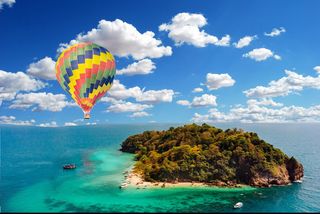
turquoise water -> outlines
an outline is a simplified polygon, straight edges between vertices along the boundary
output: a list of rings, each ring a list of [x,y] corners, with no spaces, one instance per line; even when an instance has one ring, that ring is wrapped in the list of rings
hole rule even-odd
[[[247,131],[255,131],[264,139],[282,150],[289,155],[293,155],[302,162],[305,168],[305,177],[302,184],[293,184],[289,186],[266,188],[243,188],[243,189],[199,187],[138,189],[131,187],[124,189],[118,189],[124,178],[122,172],[130,168],[133,163],[133,155],[119,152],[121,142],[128,136],[146,130],[156,129],[160,130],[168,128],[175,124],[115,125],[87,126],[52,128],[24,127],[1,127],[1,164],[0,203],[2,211],[11,212],[131,212],[275,212],[297,212],[320,211],[320,143],[320,125],[316,124],[225,124],[215,124],[222,129],[240,127]],[[77,163],[77,170],[65,171],[60,167],[67,162]],[[244,205],[241,209],[235,210],[231,207],[238,201],[242,201]]]

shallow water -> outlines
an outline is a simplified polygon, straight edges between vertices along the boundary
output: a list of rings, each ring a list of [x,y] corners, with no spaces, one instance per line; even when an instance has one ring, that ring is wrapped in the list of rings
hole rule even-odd
[[[318,176],[320,172],[318,163],[320,159],[319,154],[320,125],[314,124],[292,124],[288,125],[276,124],[216,124],[219,128],[241,127],[247,131],[255,131],[268,142],[281,149],[289,155],[293,155],[302,162],[305,168],[305,178],[302,184],[293,184],[289,186],[266,188],[235,188],[187,187],[138,189],[131,187],[124,189],[118,189],[124,178],[122,173],[133,165],[133,155],[118,151],[121,143],[127,136],[147,130],[156,129],[166,129],[173,124],[147,124],[145,125],[112,125],[54,128],[22,127],[1,127],[1,210],[10,212],[19,211],[29,212],[33,211],[54,212],[192,212],[287,212],[320,211],[320,181]],[[67,162],[72,162],[78,165],[76,170],[65,171],[60,167]],[[235,210],[231,207],[238,201],[242,201],[244,205],[241,209]]]

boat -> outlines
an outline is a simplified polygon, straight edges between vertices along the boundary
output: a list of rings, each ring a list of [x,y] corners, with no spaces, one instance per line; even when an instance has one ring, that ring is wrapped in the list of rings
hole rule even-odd
[[[118,187],[121,189],[127,187],[129,185],[127,183],[123,183]]]
[[[302,183],[302,180],[294,180],[296,181],[292,181],[295,183]]]
[[[63,169],[75,169],[76,167],[76,165],[74,164],[65,164],[63,167]]]
[[[235,209],[241,208],[243,205],[243,203],[241,202],[237,202],[234,206]]]

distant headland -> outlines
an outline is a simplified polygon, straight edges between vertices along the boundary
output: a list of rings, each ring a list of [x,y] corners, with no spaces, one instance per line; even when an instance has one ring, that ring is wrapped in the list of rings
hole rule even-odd
[[[180,186],[189,185],[194,186],[205,185],[235,187],[246,185],[257,187],[269,187],[273,185],[286,185],[292,182],[300,180],[303,176],[303,166],[293,157],[290,158],[279,149],[275,148],[263,140],[259,138],[257,134],[252,132],[245,132],[240,129],[230,129],[224,130],[205,124],[200,125],[190,124],[175,128],[173,127],[165,131],[146,131],[141,134],[134,135],[127,138],[121,145],[121,151],[135,154],[136,161],[133,169],[127,177],[127,182],[136,185],[154,185]]]

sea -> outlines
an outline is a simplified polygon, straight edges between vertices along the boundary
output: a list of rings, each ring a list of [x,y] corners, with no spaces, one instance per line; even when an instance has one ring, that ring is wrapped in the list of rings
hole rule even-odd
[[[305,173],[302,183],[293,183],[292,185],[267,188],[255,188],[251,187],[237,188],[200,187],[143,188],[129,187],[122,189],[118,188],[124,180],[123,172],[131,168],[134,163],[134,155],[120,152],[119,149],[121,144],[128,136],[148,130],[165,130],[172,126],[176,127],[181,124],[164,124],[151,123],[147,124],[114,124],[48,128],[29,126],[1,126],[1,140],[0,144],[1,156],[0,204],[1,212],[229,212],[320,212],[320,124],[245,124],[221,123],[212,125],[224,129],[237,127],[247,131],[257,132],[260,137],[269,143],[280,149],[289,156],[293,156],[303,164]],[[74,170],[63,170],[62,166],[66,163],[74,163],[78,167]],[[233,205],[238,202],[242,202],[244,207],[234,210]]]

